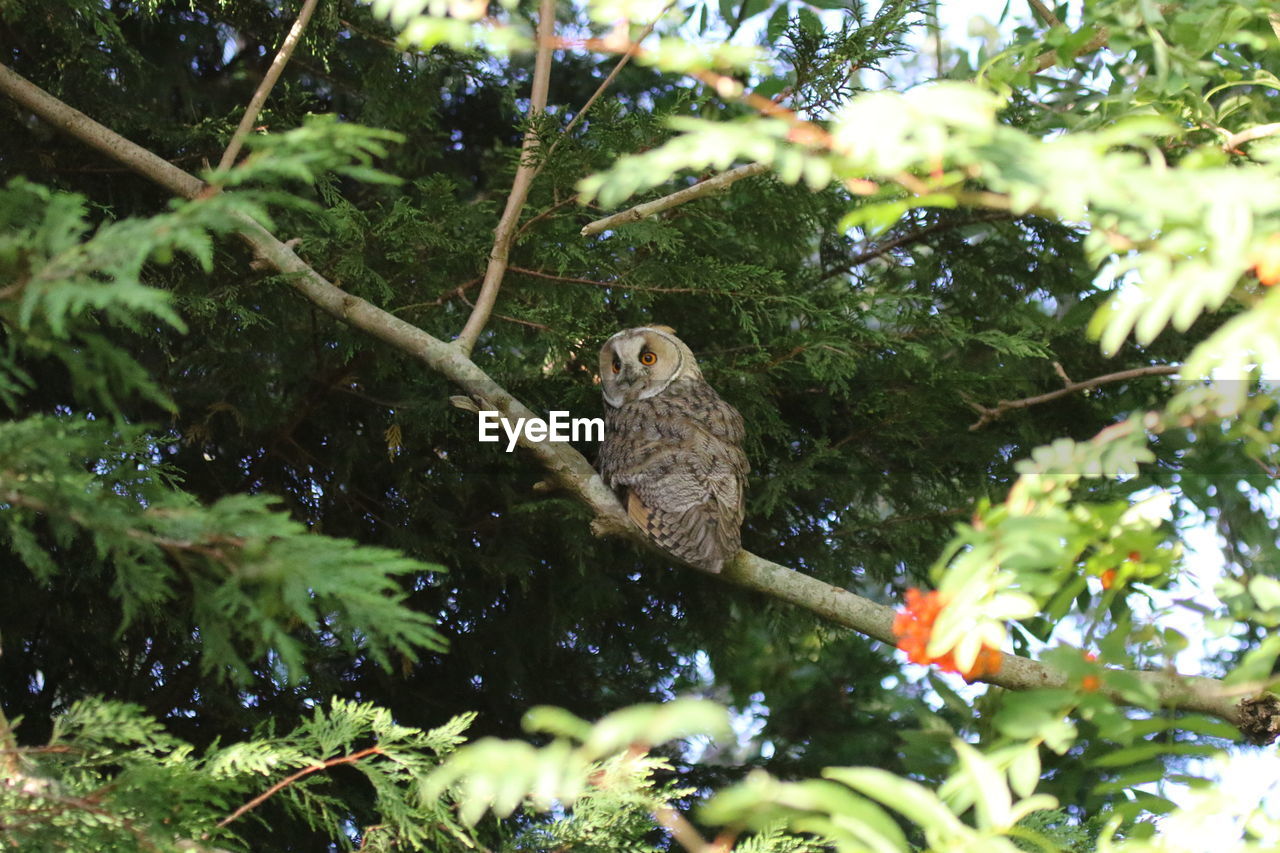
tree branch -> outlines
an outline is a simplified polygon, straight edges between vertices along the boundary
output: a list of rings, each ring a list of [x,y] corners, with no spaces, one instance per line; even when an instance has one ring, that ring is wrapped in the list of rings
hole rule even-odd
[[[551,146],[538,169],[539,173],[555,150],[581,120],[599,98],[608,88],[633,57],[639,52],[641,43],[652,33],[658,22],[675,4],[675,0],[671,0],[645,28],[636,39],[629,44],[627,49],[615,64],[610,72],[561,132]]]
[[[839,265],[822,270],[819,275],[818,282],[825,281],[833,276],[850,272],[856,267],[886,254],[895,249],[918,242],[937,232],[977,224],[1000,221],[1014,218],[1014,214],[1004,210],[986,211],[964,220],[941,220],[912,231],[884,240],[868,247]]]
[[[705,841],[696,828],[678,811],[670,806],[664,805],[654,812],[655,819],[687,853],[718,853],[717,847]]]
[[[373,746],[348,755],[333,758],[307,767],[279,781],[265,791],[238,808],[231,814],[218,822],[217,827],[223,828],[253,809],[280,791],[307,776],[339,765],[355,763],[371,755],[382,754],[380,747]]]
[[[740,166],[658,199],[635,206],[629,209],[589,223],[580,230],[583,237],[592,236],[614,227],[642,220],[655,214],[698,198],[722,191],[736,181],[766,172],[769,167],[759,163]]]
[[[1029,3],[1035,16],[1046,26],[1051,27],[1058,26],[1062,23],[1048,6],[1040,0],[1029,0]]]
[[[303,6],[268,70],[253,95],[238,126],[223,153],[218,166],[219,171],[229,169],[234,163],[245,140],[255,123],[264,103],[287,64],[317,4],[317,0],[304,0]]]
[[[612,289],[662,293],[684,293],[709,292],[701,289],[682,287],[670,287],[635,285],[628,284],[620,280],[614,281],[601,281],[574,277],[560,276],[517,266],[510,266],[510,271],[531,277],[567,283],[591,285],[596,287]]]
[[[1108,28],[1100,27],[1089,41],[1074,51],[1073,56],[1078,57],[1094,52],[1106,46],[1110,37]],[[1058,64],[1058,55],[1056,50],[1049,50],[1038,55],[1034,63],[1033,73],[1039,73]],[[1159,8],[1161,15],[1178,10],[1178,4],[1163,4]],[[1276,28],[1277,13],[1272,13],[1273,28]],[[1044,6],[1036,0],[1031,0],[1033,7]],[[1057,20],[1052,12],[1048,12],[1051,19]],[[1047,11],[1047,7],[1042,7]]]
[[[20,769],[19,758],[20,754],[12,726],[5,715],[2,706],[0,706],[0,774],[6,777],[15,777]]]
[[[280,271],[299,294],[334,317],[422,361],[464,390],[479,407],[498,410],[506,418],[534,417],[534,413],[482,371],[459,346],[445,342],[330,283],[257,222],[244,215],[241,236],[261,259]],[[891,608],[742,550],[718,577],[735,585],[799,606],[824,619],[886,643],[894,643]],[[141,175],[191,198],[199,192],[201,182],[70,108],[0,64],[0,89],[68,132],[133,167]],[[549,473],[551,481],[591,509],[596,514],[591,526],[596,535],[622,536],[640,544],[650,544],[627,516],[615,496],[581,454],[568,443],[528,441],[521,430],[520,442]],[[1243,719],[1236,698],[1224,694],[1219,680],[1167,672],[1135,671],[1131,675],[1153,688],[1160,705],[1215,715],[1239,726]],[[1068,685],[1067,675],[1040,662],[1003,653],[1000,671],[980,680],[1014,690]],[[1108,694],[1117,703],[1131,704],[1123,695]],[[70,112],[76,121],[62,120]]]
[[[999,418],[1009,411],[1028,407],[1051,401],[1078,391],[1090,389],[1106,383],[1120,381],[1152,375],[1168,375],[1175,374],[1181,369],[1181,365],[1155,365],[1121,371],[1077,382],[1068,383],[1066,387],[1051,392],[1017,400],[1000,400],[995,407],[986,407],[969,400],[968,405],[980,414],[979,420],[969,427],[969,431],[976,431]]]
[[[537,30],[537,50],[531,89],[529,115],[530,124],[524,136],[517,169],[504,211],[495,230],[495,236],[484,278],[473,309],[455,342],[464,355],[469,355],[490,317],[506,271],[519,217],[538,169],[530,160],[539,142],[535,119],[546,110],[555,24],[555,0],[541,0]]]
[[[1078,57],[1097,51],[1108,44],[1110,35],[1106,28],[1100,28],[1092,39],[1074,51],[1073,56]],[[1033,64],[1033,73],[1043,72],[1057,65],[1059,61],[1058,52],[1050,49],[1039,54]]]
[[[1280,134],[1280,123],[1269,123],[1248,128],[1232,134],[1223,143],[1224,150],[1235,151],[1239,146],[1258,139]]]

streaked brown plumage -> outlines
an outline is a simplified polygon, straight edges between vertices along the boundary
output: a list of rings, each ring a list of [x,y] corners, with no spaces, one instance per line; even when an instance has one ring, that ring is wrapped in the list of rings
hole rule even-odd
[[[600,353],[600,372],[605,401],[605,436],[598,463],[604,482],[617,491],[630,516],[658,546],[689,565],[715,573],[740,550],[740,530],[744,512],[744,492],[749,465],[741,446],[745,429],[742,416],[706,383],[691,351],[668,327],[658,326],[624,330],[607,340]]]

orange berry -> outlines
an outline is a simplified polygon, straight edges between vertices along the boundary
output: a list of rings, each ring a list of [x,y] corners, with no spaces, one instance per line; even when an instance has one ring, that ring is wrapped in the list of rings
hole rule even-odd
[[[1091,674],[1083,677],[1081,684],[1084,691],[1091,692],[1096,692],[1101,686],[1100,678],[1096,675]]]
[[[893,627],[897,648],[904,652],[910,662],[925,665],[933,663],[944,671],[958,673],[968,681],[999,672],[1003,657],[997,649],[983,646],[972,667],[965,671],[959,669],[951,651],[932,659],[926,652],[934,623],[943,606],[943,598],[938,591],[924,591],[912,588],[905,591],[905,608],[896,613],[893,622]]]
[[[1271,234],[1261,247],[1253,250],[1248,257],[1248,262],[1262,284],[1268,286],[1273,285],[1280,281],[1280,234]]]
[[[1100,576],[1101,585],[1104,590],[1110,590],[1114,584],[1117,572],[1112,568],[1104,571]]]

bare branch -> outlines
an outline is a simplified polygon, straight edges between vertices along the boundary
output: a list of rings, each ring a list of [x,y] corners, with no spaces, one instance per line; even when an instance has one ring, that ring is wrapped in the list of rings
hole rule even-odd
[[[329,282],[253,219],[244,216],[241,236],[261,259],[282,273],[299,294],[332,316],[383,341],[426,364],[459,386],[481,408],[492,409],[509,419],[534,417],[534,413],[475,365],[459,347],[443,341]],[[893,609],[742,550],[718,577],[739,586],[799,606],[824,619],[886,643],[894,644]],[[202,186],[199,181],[75,111],[0,65],[0,91],[17,98],[20,91],[31,110],[137,170],[141,175],[167,187],[180,187],[195,195]],[[591,528],[596,535],[620,536],[643,545],[651,544],[630,520],[612,492],[578,451],[566,443],[529,441],[521,431],[520,442],[548,472],[550,481],[596,513]],[[1161,706],[1212,714],[1237,725],[1243,721],[1241,709],[1234,697],[1222,695],[1220,680],[1163,671],[1132,671],[1133,678],[1152,687]],[[980,680],[1015,690],[1068,685],[1065,673],[1034,660],[1003,653],[1000,671]],[[1117,694],[1108,694],[1118,703],[1129,704],[1132,700]],[[73,123],[60,120],[68,111],[78,117]]]
[[[627,49],[615,64],[613,68],[581,108],[577,112],[551,146],[543,160],[543,165],[550,160],[551,155],[562,141],[581,120],[599,98],[609,87],[623,69],[639,51],[641,43],[652,33],[658,22],[674,5],[675,0],[671,0],[645,28],[636,39],[629,44]],[[541,171],[541,164],[537,170]]]
[[[1028,0],[1033,12],[1036,16],[1045,26],[1050,27],[1058,26],[1062,23],[1048,6],[1040,0]]]
[[[892,250],[916,243],[937,232],[979,224],[1015,218],[1011,212],[1004,210],[996,210],[977,214],[969,218],[961,220],[941,220],[912,231],[884,240],[868,247],[839,265],[825,269],[819,275],[818,281],[824,281],[836,275],[850,272],[855,268],[869,261],[887,254]]]
[[[20,770],[19,757],[20,753],[12,727],[4,713],[3,708],[0,706],[0,774],[6,777],[16,777]]]
[[[635,285],[628,284],[621,280],[611,281],[603,281],[574,277],[560,276],[539,271],[516,266],[511,266],[510,271],[532,277],[567,283],[582,284],[611,289],[664,293],[680,293],[713,292],[701,289],[682,287],[670,287]]]
[[[1156,365],[1120,371],[1068,384],[1064,388],[1031,397],[1010,401],[1002,400],[993,407],[987,407],[969,401],[969,406],[979,413],[980,419],[969,427],[969,431],[976,431],[999,418],[1009,411],[1028,407],[1051,401],[1078,391],[1090,389],[1107,383],[1154,375],[1168,375],[1175,374],[1181,369],[1181,365]],[[1054,364],[1061,377],[1066,377],[1060,365]]]
[[[759,163],[754,163],[737,167],[691,186],[658,199],[638,205],[629,209],[590,223],[582,228],[580,234],[585,237],[594,235],[617,226],[642,220],[655,214],[698,198],[722,191],[736,181],[766,172],[769,167]]]
[[[151,152],[121,137],[82,113],[48,94],[0,62],[0,91],[50,124],[181,197],[194,199],[206,185],[198,179]]]
[[[531,124],[524,136],[516,173],[506,205],[497,227],[484,278],[473,309],[455,342],[463,354],[469,355],[490,317],[506,271],[519,217],[537,170],[530,159],[539,143],[536,127],[531,123],[546,110],[555,24],[555,0],[541,0],[536,36],[538,44],[531,88],[529,116]]]
[[[317,5],[317,0],[304,0],[303,6],[268,70],[253,95],[237,128],[223,153],[218,166],[219,170],[229,169],[233,165],[267,98],[284,69]]]
[[[1079,57],[1096,51],[1107,45],[1110,35],[1107,28],[1098,28],[1094,36],[1086,43],[1074,51],[1073,56]],[[1034,63],[1033,73],[1038,73],[1054,66],[1058,63],[1057,51],[1051,50],[1042,53],[1037,57]],[[1164,4],[1159,7],[1160,14],[1165,14],[1178,10],[1177,4]],[[1273,17],[1273,29],[1277,26],[1280,17]],[[1033,7],[1038,4],[1038,0],[1031,0]],[[1049,12],[1050,17],[1057,19]],[[1270,13],[1274,16],[1278,13]]]
[[[1088,42],[1075,50],[1073,56],[1077,57],[1092,53],[1107,45],[1109,38],[1109,31],[1105,28],[1100,28]],[[1038,55],[1033,65],[1033,73],[1042,72],[1058,64],[1059,58],[1056,50],[1049,50]]]
[[[1230,135],[1223,144],[1223,148],[1228,151],[1234,151],[1244,144],[1258,139],[1276,135],[1280,132],[1280,123],[1269,123],[1248,128]]]
[[[217,827],[223,828],[253,809],[280,791],[307,776],[336,766],[355,763],[364,758],[382,753],[381,747],[373,746],[348,755],[333,758],[304,768],[279,781],[265,791],[238,808],[230,815],[218,822]]]
[[[657,821],[687,853],[717,853],[717,848],[705,840],[694,826],[678,811],[670,806],[663,805],[654,812],[654,816]]]

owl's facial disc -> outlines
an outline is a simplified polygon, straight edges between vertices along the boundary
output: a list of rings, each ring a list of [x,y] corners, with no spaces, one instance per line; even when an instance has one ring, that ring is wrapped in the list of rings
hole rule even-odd
[[[604,387],[605,400],[610,406],[619,407],[624,400],[641,400],[650,398],[662,393],[678,378],[686,378],[691,370],[697,375],[696,364],[685,358],[688,349],[663,328],[641,327],[616,333],[601,350],[600,372]]]

